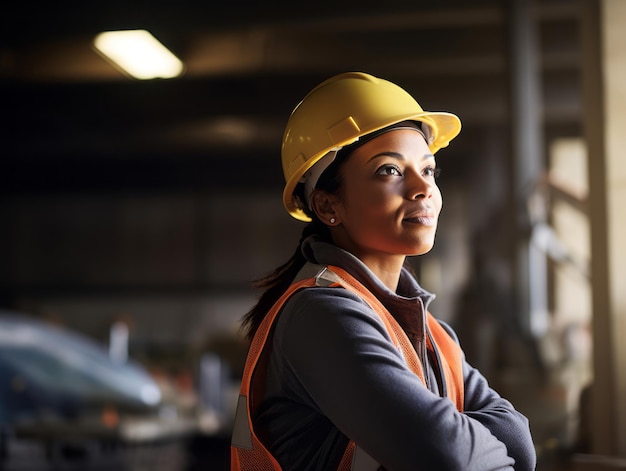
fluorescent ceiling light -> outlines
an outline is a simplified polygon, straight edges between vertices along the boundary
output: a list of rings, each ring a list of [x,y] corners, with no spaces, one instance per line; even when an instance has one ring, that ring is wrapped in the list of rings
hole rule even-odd
[[[183,70],[183,63],[151,34],[145,30],[104,31],[95,37],[94,44],[96,49],[130,75],[139,79],[172,78],[181,74]]]

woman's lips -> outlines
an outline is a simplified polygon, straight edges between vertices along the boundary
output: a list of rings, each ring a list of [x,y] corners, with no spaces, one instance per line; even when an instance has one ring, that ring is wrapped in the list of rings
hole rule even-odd
[[[415,214],[410,216],[403,219],[404,222],[415,224],[418,224],[426,226],[434,226],[437,222],[437,218],[433,214],[427,213],[422,214]]]

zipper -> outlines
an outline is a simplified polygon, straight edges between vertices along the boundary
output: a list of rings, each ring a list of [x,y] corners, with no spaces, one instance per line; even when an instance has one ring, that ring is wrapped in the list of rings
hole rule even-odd
[[[427,320],[426,317],[426,310],[422,299],[418,298],[420,309],[420,313],[422,321],[422,326],[421,339],[419,339],[419,350],[418,355],[421,362],[427,389],[432,391],[431,378],[429,372],[427,345],[427,341],[426,341],[428,332],[426,325]]]
[[[441,360],[440,355],[429,330],[427,330],[428,341],[429,341],[435,358],[438,375],[438,381],[440,388],[440,394],[443,398],[448,396],[447,387],[443,370],[441,364]]]

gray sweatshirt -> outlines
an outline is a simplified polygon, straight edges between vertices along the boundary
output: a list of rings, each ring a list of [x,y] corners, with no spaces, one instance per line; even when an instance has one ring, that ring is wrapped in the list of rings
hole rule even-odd
[[[536,457],[527,419],[489,386],[487,380],[464,360],[465,409],[461,414],[444,394],[436,354],[428,354],[424,348],[426,331],[426,308],[434,296],[421,288],[409,272],[403,269],[397,293],[392,292],[357,258],[333,245],[319,241],[312,236],[303,243],[303,252],[310,263],[340,266],[349,272],[372,292],[399,322],[415,346],[427,376],[427,386],[407,367],[399,351],[394,347],[379,316],[358,296],[344,289],[316,287],[299,291],[287,301],[276,322],[271,343],[264,397],[253,418],[256,432],[285,470],[336,470],[349,438],[387,470],[534,470]],[[452,336],[457,339],[449,326],[445,326]]]

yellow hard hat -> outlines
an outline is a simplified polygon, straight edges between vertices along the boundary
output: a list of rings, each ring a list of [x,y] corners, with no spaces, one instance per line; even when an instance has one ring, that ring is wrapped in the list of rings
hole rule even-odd
[[[283,171],[286,183],[283,193],[283,203],[289,214],[298,220],[311,221],[302,209],[304,203],[294,196],[294,190],[307,171],[330,151],[337,150],[356,141],[362,136],[394,124],[409,120],[425,123],[429,128],[429,148],[433,154],[447,145],[461,130],[461,121],[456,115],[450,113],[424,111],[414,98],[400,87],[386,80],[362,72],[350,72],[337,75],[323,82],[306,95],[291,113],[283,136],[281,153]]]

